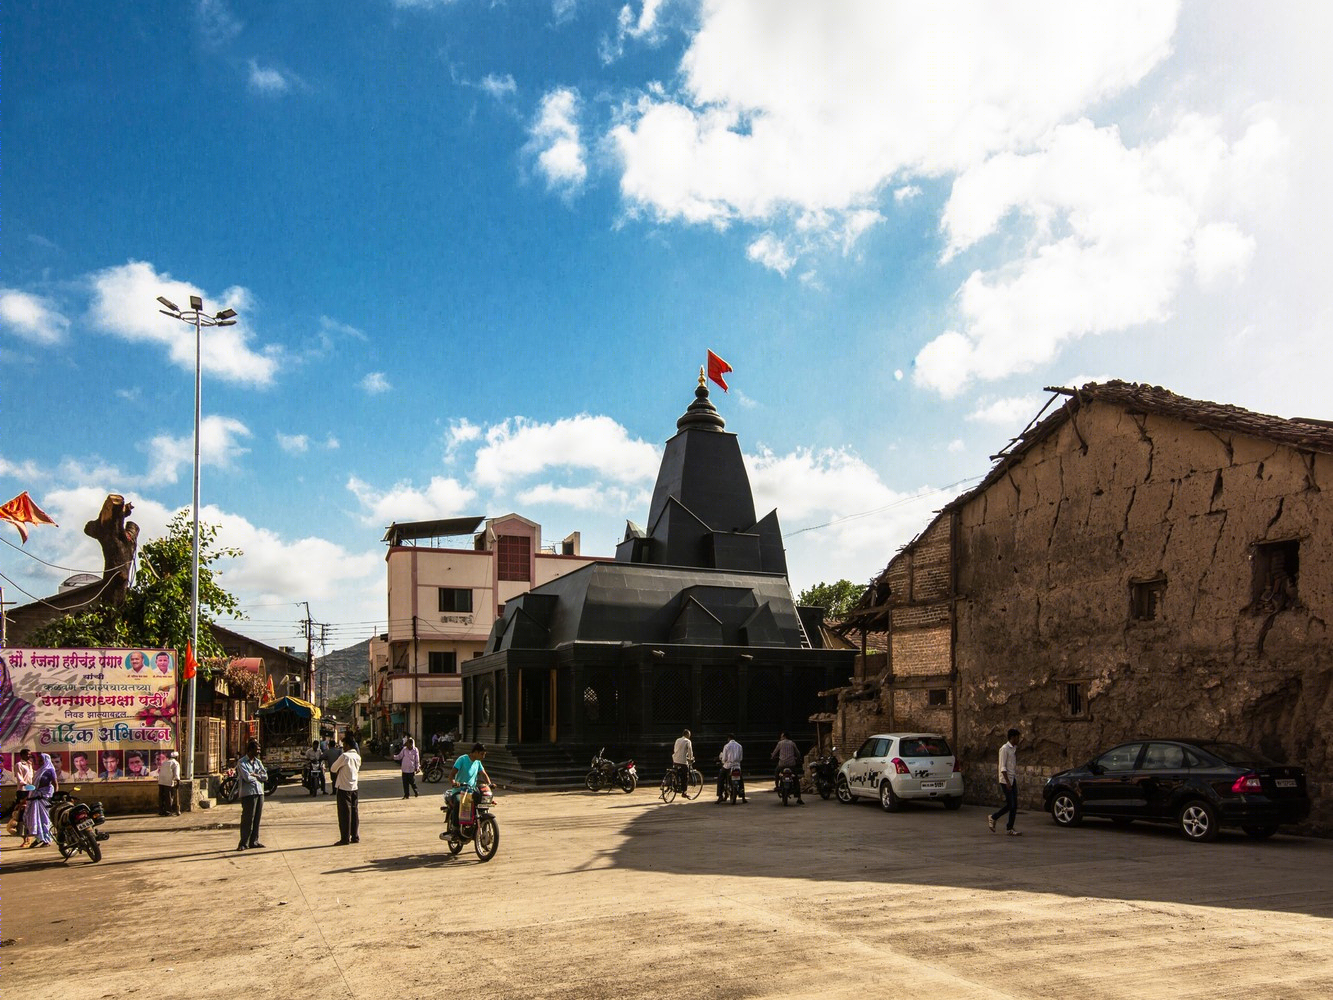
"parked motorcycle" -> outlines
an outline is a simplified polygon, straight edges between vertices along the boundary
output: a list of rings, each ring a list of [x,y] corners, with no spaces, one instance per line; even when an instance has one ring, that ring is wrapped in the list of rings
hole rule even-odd
[[[101,861],[101,849],[98,843],[99,838],[95,830],[96,826],[106,820],[100,802],[90,805],[74,798],[69,791],[57,791],[52,798],[50,817],[56,845],[65,861],[78,852],[86,853],[93,863]]]
[[[590,770],[585,779],[585,784],[588,789],[595,792],[604,788],[608,790],[618,787],[627,793],[634,792],[639,778],[634,760],[627,760],[618,763],[604,757],[604,746],[591,761]]]
[[[790,798],[796,798],[799,794],[799,778],[791,767],[783,767],[779,773],[776,780],[777,790],[783,805],[787,805]]]
[[[840,764],[839,760],[836,754],[836,747],[832,747],[827,754],[820,754],[809,766],[815,787],[823,800],[828,800],[833,793]]]
[[[446,757],[448,750],[443,753],[437,752],[423,765],[423,778],[426,783],[439,783],[443,781],[450,765]]]
[[[439,836],[446,841],[451,855],[457,855],[470,840],[480,861],[487,862],[496,854],[500,837],[498,822],[491,812],[494,807],[494,797],[490,786],[483,784],[474,792],[467,790],[459,801],[457,825],[455,824],[447,806],[440,807],[446,816],[446,830]]]
[[[223,769],[219,786],[219,799],[224,802],[231,803],[236,801],[239,795],[239,786],[234,761],[230,761],[228,767]]]

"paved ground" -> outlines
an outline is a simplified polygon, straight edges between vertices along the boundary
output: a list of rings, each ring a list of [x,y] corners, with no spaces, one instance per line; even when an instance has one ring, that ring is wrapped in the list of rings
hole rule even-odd
[[[262,851],[235,853],[238,806],[225,806],[181,819],[112,818],[103,863],[60,862],[51,852],[4,850],[0,990],[23,1000],[131,997],[432,998],[458,990],[485,997],[740,998],[778,997],[1009,998],[1240,998],[1262,1000],[1333,998],[1333,843],[1281,836],[1262,845],[1228,834],[1213,845],[1188,845],[1171,830],[1089,824],[1067,832],[1040,815],[1020,815],[1021,839],[988,835],[981,808],[919,808],[888,816],[874,806],[814,801],[784,810],[770,792],[734,808],[701,800],[662,806],[649,786],[634,793],[502,794],[500,854],[489,864],[443,850],[436,789],[403,803],[395,774],[381,770],[365,775],[361,844],[337,848],[333,802],[286,786],[265,807]]]

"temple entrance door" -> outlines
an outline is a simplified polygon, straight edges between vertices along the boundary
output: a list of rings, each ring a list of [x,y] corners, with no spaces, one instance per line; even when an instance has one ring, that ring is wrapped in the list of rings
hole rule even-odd
[[[555,742],[556,724],[555,710],[556,680],[556,671],[541,669],[519,669],[518,674],[518,695],[519,709],[518,742],[524,743]]]

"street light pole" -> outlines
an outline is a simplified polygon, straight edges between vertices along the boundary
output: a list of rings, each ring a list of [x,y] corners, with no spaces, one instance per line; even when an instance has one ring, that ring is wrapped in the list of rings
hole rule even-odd
[[[194,326],[196,337],[195,391],[194,402],[193,492],[192,496],[193,524],[191,570],[190,647],[197,658],[198,651],[199,569],[200,446],[201,426],[201,333],[202,327],[215,327],[235,325],[236,312],[228,307],[212,316],[204,314],[202,298],[191,295],[189,310],[183,311],[162,295],[156,299],[164,308],[160,312]],[[188,721],[186,758],[183,778],[188,781],[194,776],[196,705],[196,678],[192,675],[188,681]]]

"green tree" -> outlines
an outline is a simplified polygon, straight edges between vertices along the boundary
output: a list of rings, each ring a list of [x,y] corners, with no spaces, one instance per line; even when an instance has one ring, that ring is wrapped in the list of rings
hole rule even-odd
[[[844,578],[832,584],[822,582],[801,592],[797,598],[797,604],[803,606],[815,606],[824,608],[828,619],[836,620],[842,617],[853,608],[866,589],[864,585],[854,583]]]
[[[53,648],[109,646],[135,646],[176,649],[183,655],[190,637],[192,525],[187,508],[173,516],[165,536],[140,546],[137,577],[121,606],[105,605],[59,619],[33,633],[32,645]],[[243,555],[240,549],[216,546],[218,527],[201,523],[199,569],[199,646],[195,656],[200,660],[225,654],[207,626],[218,617],[243,618],[236,599],[218,584],[211,564],[222,558],[234,558]]]
[[[351,723],[356,695],[350,693],[336,696],[328,701],[323,708],[325,716],[332,714],[340,721]]]

